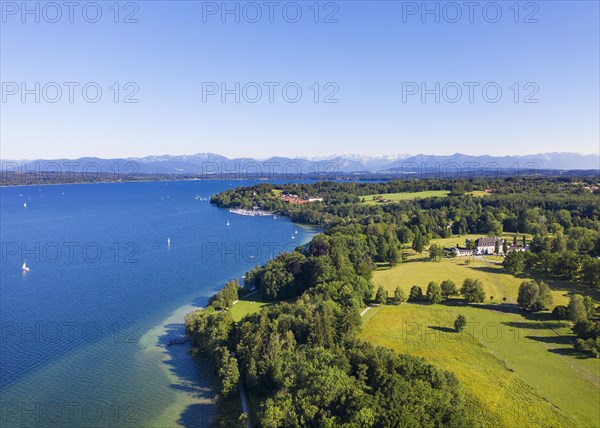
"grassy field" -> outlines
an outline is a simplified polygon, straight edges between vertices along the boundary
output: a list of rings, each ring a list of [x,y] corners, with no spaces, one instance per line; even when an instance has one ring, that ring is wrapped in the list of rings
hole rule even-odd
[[[417,198],[442,197],[446,197],[451,192],[443,190],[431,190],[433,191],[410,192],[394,193],[375,195],[367,195],[360,198],[364,198],[364,204],[368,204],[371,205],[379,203],[372,198],[376,197],[381,197],[389,201],[394,202],[406,200],[413,200]],[[488,194],[484,191],[474,191],[469,194],[480,197]]]
[[[258,300],[251,300],[254,299],[259,299],[258,295],[252,296],[237,301],[231,308],[231,312],[233,320],[237,322],[241,320],[245,316],[249,314],[259,312],[261,308],[272,303],[265,302]]]
[[[570,344],[572,337],[569,329],[554,321],[527,319],[518,314],[480,307],[404,304],[400,306],[384,306],[370,310],[365,314],[362,339],[405,353],[421,356],[440,367],[455,373],[461,382],[467,405],[474,409],[483,409],[477,416],[477,426],[600,426],[600,360],[592,358],[579,358]],[[458,314],[464,315],[468,321],[467,328],[460,335],[449,328]],[[508,305],[497,305],[498,309],[508,309]]]
[[[454,281],[457,287],[461,286],[465,278],[478,279],[482,281],[486,294],[486,303],[502,303],[504,296],[507,303],[516,303],[519,285],[523,282],[533,279],[545,281],[551,287],[555,305],[567,305],[572,293],[590,294],[589,287],[575,283],[537,274],[532,275],[526,274],[515,276],[504,271],[502,265],[503,257],[496,256],[444,258],[438,262],[429,261],[427,250],[420,255],[411,250],[404,250],[405,262],[390,269],[388,264],[380,264],[378,269],[373,274],[373,283],[376,287],[381,285],[391,294],[398,285],[408,294],[413,285],[421,286],[424,292],[429,282],[434,281],[439,283],[447,279]],[[483,235],[465,235],[433,240],[432,243],[437,243],[445,247],[450,247],[458,245],[464,246],[466,238],[473,239],[479,238]],[[512,242],[513,235],[502,236]],[[598,293],[592,293],[592,297],[598,301]]]
[[[553,278],[533,277],[526,275],[514,276],[505,272],[500,264],[495,262],[476,259],[466,264],[467,258],[458,258],[456,259],[444,259],[438,262],[415,260],[410,260],[393,268],[383,267],[373,273],[373,283],[376,287],[382,285],[391,294],[398,285],[408,294],[412,285],[419,285],[425,293],[428,282],[433,281],[440,283],[447,279],[454,281],[457,287],[461,286],[465,278],[478,279],[482,281],[486,295],[486,302],[502,303],[503,297],[507,298],[506,303],[516,303],[519,287],[522,282],[532,279],[543,279],[551,288],[555,305],[564,305],[568,304],[570,294],[574,292],[584,292],[575,284]]]

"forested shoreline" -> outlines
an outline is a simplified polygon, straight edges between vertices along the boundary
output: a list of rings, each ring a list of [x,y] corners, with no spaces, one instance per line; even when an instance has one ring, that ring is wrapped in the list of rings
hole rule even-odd
[[[494,236],[507,232],[531,236],[529,252],[505,258],[506,271],[540,270],[576,283],[581,294],[596,295],[600,288],[600,197],[595,179],[550,178],[398,181],[383,183],[262,184],[230,190],[214,196],[210,202],[225,208],[259,208],[290,217],[293,221],[323,226],[324,232],[290,253],[284,253],[247,273],[242,287],[234,280],[212,298],[207,307],[186,316],[186,327],[195,351],[211,360],[219,376],[221,402],[236,396],[240,380],[257,403],[259,426],[467,426],[474,420],[473,409],[465,407],[459,382],[453,374],[436,368],[425,360],[372,345],[358,338],[362,323],[360,312],[372,301],[398,303],[406,299],[399,295],[391,299],[375,291],[371,279],[377,264],[403,264],[402,250],[408,247],[421,254],[432,240],[471,233]],[[556,317],[569,318],[568,311],[577,311],[577,334],[582,338],[581,351],[591,351],[599,343],[595,310],[576,299]],[[274,304],[235,322],[229,309],[240,296],[253,291]],[[545,283],[524,283],[519,291],[521,307],[532,311],[549,309]],[[368,196],[444,189],[448,196],[367,205]],[[410,296],[408,300],[438,303],[458,291],[443,283],[430,285],[425,296]],[[477,281],[465,282],[461,291],[466,303],[483,301]],[[244,416],[220,414],[217,426],[245,425]],[[324,198],[313,203],[289,204],[280,195],[291,194],[304,198]],[[486,196],[474,196],[475,191],[486,191]]]

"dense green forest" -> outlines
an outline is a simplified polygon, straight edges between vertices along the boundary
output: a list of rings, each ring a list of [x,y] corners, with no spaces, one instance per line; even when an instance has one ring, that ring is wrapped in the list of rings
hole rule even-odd
[[[235,324],[229,311],[223,309],[237,298],[238,284],[230,281],[207,308],[198,310],[186,318],[186,327],[192,336],[194,347],[212,360],[218,372],[223,397],[236,393],[240,375],[249,390],[261,403],[260,421],[263,427],[297,426],[464,426],[469,421],[462,407],[458,383],[452,374],[437,369],[420,358],[401,355],[356,339],[361,326],[360,310],[372,295],[367,247],[361,238],[336,233],[332,236],[321,235],[300,251],[280,255],[260,273],[255,272],[252,282],[260,275],[276,288],[269,290],[265,284],[265,295],[272,293],[274,298],[300,294],[300,290],[307,290],[297,300],[281,303],[246,317]],[[236,421],[222,420],[222,426],[229,426]]]
[[[262,267],[258,266],[246,274],[243,288],[234,280],[210,300],[208,307],[187,315],[186,326],[195,350],[211,360],[219,376],[222,401],[237,393],[240,380],[258,404],[261,427],[298,426],[467,426],[473,418],[464,406],[460,386],[454,375],[437,368],[422,359],[374,346],[357,338],[362,324],[360,313],[371,301],[399,303],[407,299],[399,289],[391,300],[383,289],[375,291],[370,279],[377,263],[402,264],[402,248],[410,247],[421,254],[431,239],[473,233],[495,236],[508,232],[533,235],[528,253],[512,253],[504,262],[506,271],[539,270],[584,284],[589,295],[600,290],[600,197],[593,179],[513,178],[501,180],[433,180],[368,183],[263,184],[230,190],[214,196],[211,201],[219,207],[260,208],[291,217],[294,221],[324,226],[324,232],[291,253],[281,254]],[[555,310],[555,316],[573,320],[579,339],[576,345],[581,352],[600,351],[599,326],[592,301],[576,294],[568,306]],[[235,323],[228,309],[240,294],[259,292],[265,300],[278,302]],[[545,283],[524,283],[519,292],[520,306],[530,311],[550,309]],[[449,190],[448,196],[365,205],[365,196],[430,190]],[[408,300],[437,303],[460,292],[450,282],[441,284],[431,283],[426,292],[412,289]],[[469,279],[460,290],[466,302],[483,301],[479,284]],[[322,202],[291,204],[281,199],[282,194],[324,198]],[[236,415],[220,415],[217,425],[246,424]],[[486,190],[486,196],[472,196],[474,190]]]

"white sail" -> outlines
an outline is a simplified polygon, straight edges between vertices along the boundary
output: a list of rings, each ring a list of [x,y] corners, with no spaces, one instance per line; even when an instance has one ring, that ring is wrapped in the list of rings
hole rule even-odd
[[[22,267],[22,271],[24,272],[28,272],[30,270],[28,266],[27,268],[26,262],[24,260]]]

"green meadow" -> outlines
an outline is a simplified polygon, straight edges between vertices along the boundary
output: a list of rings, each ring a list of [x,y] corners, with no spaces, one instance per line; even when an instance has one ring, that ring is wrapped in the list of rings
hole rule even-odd
[[[573,337],[569,328],[542,315],[528,319],[517,313],[512,313],[509,305],[495,305],[496,311],[488,307],[403,304],[399,306],[384,306],[372,309],[365,314],[362,337],[374,344],[391,348],[399,352],[424,357],[434,364],[456,374],[461,383],[466,404],[476,411],[476,425],[488,426],[600,426],[600,360],[576,354],[570,343]],[[460,333],[454,333],[452,323],[459,313],[468,319],[467,327]]]
[[[448,196],[450,192],[446,190],[430,190],[432,191],[410,192],[393,193],[374,195],[368,195],[361,197],[365,201],[362,203],[373,205],[379,203],[374,198],[380,197],[389,201],[394,202],[406,200],[413,200],[420,197],[421,199],[433,197],[444,197]],[[474,191],[468,193],[474,196],[481,197],[487,194],[485,191]]]
[[[522,282],[532,279],[543,279],[551,288],[555,305],[564,305],[568,304],[570,293],[579,291],[579,285],[553,278],[522,276],[517,277],[505,272],[500,264],[479,258],[469,261],[465,258],[445,259],[439,262],[415,260],[410,260],[391,269],[387,267],[381,267],[373,273],[373,283],[375,287],[382,286],[391,294],[398,285],[407,295],[413,285],[419,285],[425,293],[429,281],[434,281],[440,283],[447,279],[453,280],[459,289],[465,278],[478,279],[482,281],[486,295],[486,303],[502,303],[505,296],[507,303],[516,303],[519,287]]]
[[[425,293],[428,282],[452,279],[459,288],[466,277],[482,280],[487,298],[482,305],[464,306],[457,298],[448,305],[429,305],[407,304],[374,308],[365,314],[362,337],[375,344],[385,346],[400,352],[423,357],[440,367],[455,373],[463,386],[467,406],[482,410],[477,412],[477,424],[484,426],[600,426],[600,360],[576,352],[571,344],[575,338],[569,324],[550,319],[550,313],[524,314],[515,306],[519,285],[524,281],[534,279],[544,280],[551,288],[555,305],[566,305],[572,293],[583,292],[583,287],[579,284],[550,277],[523,275],[516,276],[506,273],[501,266],[503,258],[496,256],[445,258],[438,262],[428,261],[426,251],[421,256],[410,250],[405,250],[405,262],[392,268],[383,264],[372,274],[375,287],[383,286],[391,295],[398,285],[408,294],[412,285],[420,285]],[[475,239],[480,235],[469,235],[432,241],[447,247],[464,244],[466,238]],[[453,322],[460,313],[468,319],[467,329],[460,334],[453,331]]]
[[[459,289],[465,278],[480,279],[486,291],[486,303],[504,303],[516,303],[519,287],[522,282],[532,280],[544,280],[551,288],[555,305],[567,305],[571,294],[576,293],[589,294],[589,288],[577,283],[539,274],[524,274],[515,276],[504,271],[502,266],[503,256],[468,256],[452,258],[444,258],[438,262],[429,261],[427,249],[420,255],[411,250],[403,250],[405,262],[392,268],[385,264],[380,264],[373,274],[373,284],[377,287],[381,285],[391,294],[399,285],[407,295],[413,285],[419,285],[425,293],[429,281],[434,281],[440,283],[447,279],[453,280]],[[466,239],[477,239],[483,235],[464,235],[459,237],[436,239],[432,241],[445,247],[464,246]],[[506,235],[505,238],[512,242],[513,235]]]
[[[256,296],[252,296],[238,300],[230,309],[233,320],[237,322],[241,320],[246,315],[259,312],[261,308],[270,304],[270,303],[258,300],[251,300],[254,299],[259,299],[259,295],[254,295]]]

